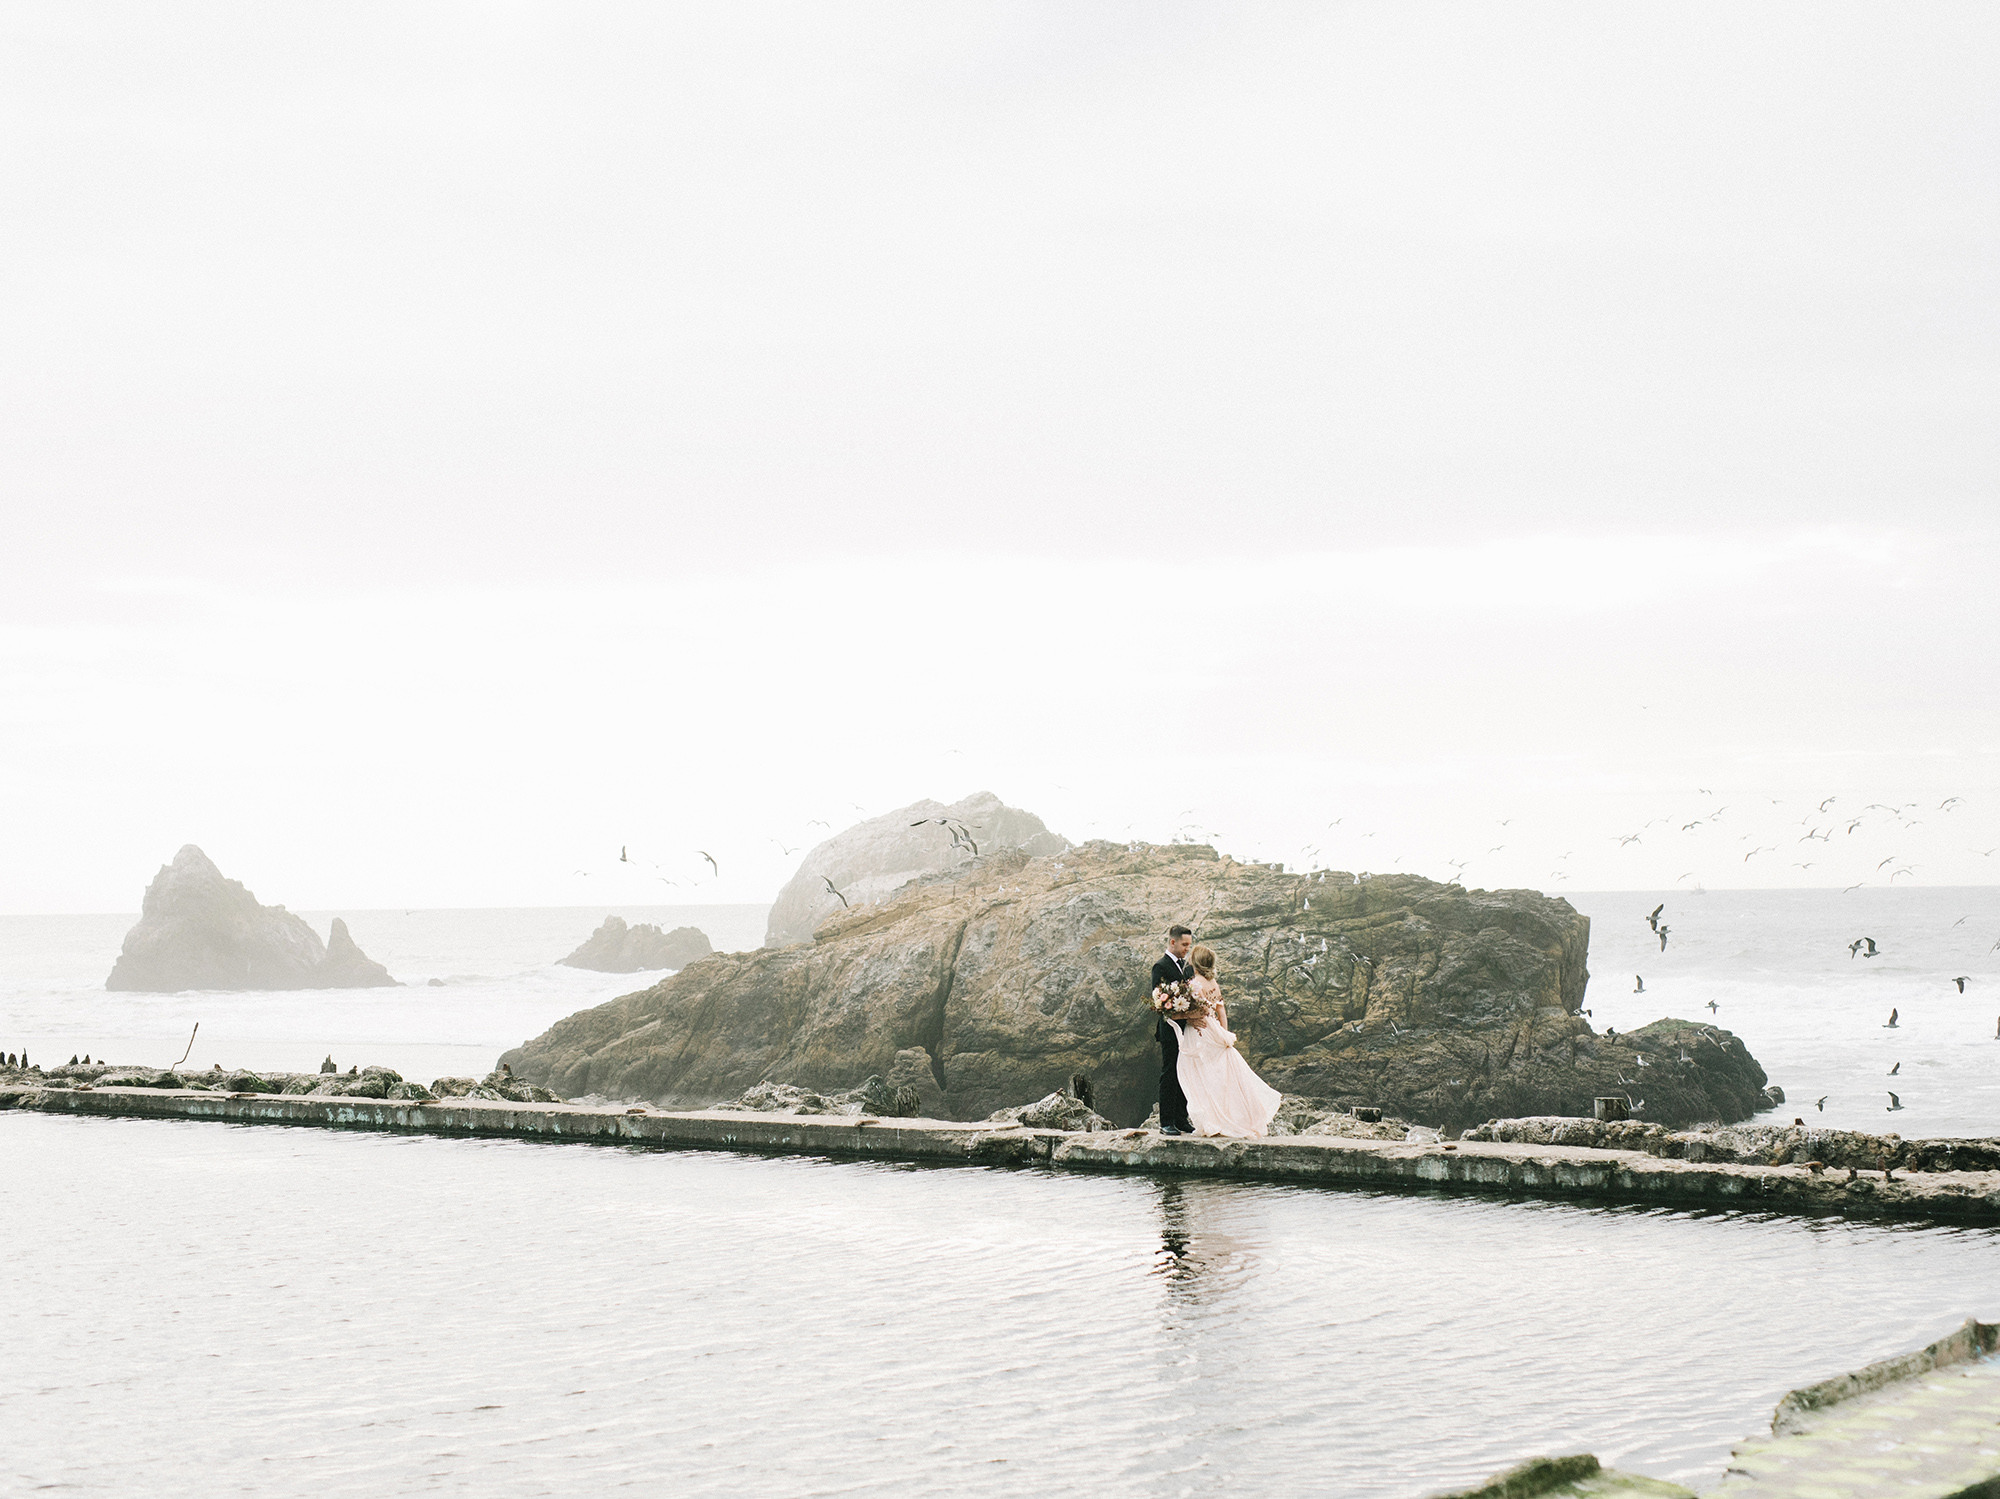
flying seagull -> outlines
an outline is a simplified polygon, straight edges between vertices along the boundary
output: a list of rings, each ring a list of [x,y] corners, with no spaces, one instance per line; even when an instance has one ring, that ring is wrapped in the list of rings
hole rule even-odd
[[[1889,1095],[1891,1102],[1885,1111],[1898,1111],[1905,1107],[1900,1102],[1899,1095],[1890,1090]]]
[[[1668,925],[1662,924],[1656,929],[1660,942],[1660,950],[1664,951],[1667,945],[1667,941],[1670,930]]]
[[[1718,1002],[1712,1000],[1706,1003],[1713,1014],[1718,1012],[1719,1008]]]
[[[1888,1075],[1894,1076],[1899,1074],[1900,1066],[1900,1060],[1892,1066]]]
[[[1639,975],[1635,975],[1635,988],[1632,992],[1637,993],[1641,993],[1645,992],[1643,977]]]
[[[1898,1023],[1899,1011],[1896,1007],[1892,1007],[1891,1015],[1883,1028],[1898,1028]]]
[[[706,851],[697,849],[699,850],[694,851],[710,863],[713,872],[719,877],[719,866],[713,856]]]
[[[628,857],[627,846],[621,845],[620,858],[620,862],[630,862]]]
[[[1649,914],[1647,918],[1650,927],[1657,933],[1658,927],[1658,919],[1664,909],[1664,903],[1660,903]]]
[[[823,875],[822,879],[830,893],[834,894],[841,902],[844,908],[852,909],[845,896],[835,887],[829,877]]]
[[[1825,1103],[1830,1095],[1822,1095],[1816,1102],[1815,1107],[1821,1112],[1823,1112]]]
[[[1966,984],[1970,976],[1956,976],[1952,981],[1956,986],[1958,992],[1964,994]]]

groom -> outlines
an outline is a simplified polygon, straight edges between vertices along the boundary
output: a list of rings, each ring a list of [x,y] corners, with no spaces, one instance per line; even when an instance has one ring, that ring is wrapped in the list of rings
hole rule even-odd
[[[1168,1135],[1193,1133],[1185,1095],[1177,1078],[1178,1035],[1174,1026],[1163,1016],[1156,1018],[1156,1035],[1162,1054],[1159,1106],[1162,1133]],[[1186,926],[1177,924],[1169,928],[1165,954],[1152,968],[1152,981],[1155,988],[1171,982],[1187,982],[1193,978],[1193,970],[1186,960],[1192,941],[1192,932]]]

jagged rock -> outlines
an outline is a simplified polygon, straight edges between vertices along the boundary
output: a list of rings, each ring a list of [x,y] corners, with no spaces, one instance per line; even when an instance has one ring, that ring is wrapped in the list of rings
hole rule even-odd
[[[623,973],[661,969],[681,969],[714,951],[704,932],[690,925],[665,932],[656,924],[629,925],[616,915],[608,915],[601,926],[578,949],[559,961],[562,965],[602,972]]]
[[[671,1107],[707,1107],[774,1078],[833,1095],[869,1078],[941,1080],[942,1117],[968,1119],[1059,1089],[1078,1070],[1090,1074],[1101,1115],[1136,1122],[1156,1098],[1158,1056],[1144,995],[1166,925],[1186,920],[1221,957],[1221,980],[1244,1055],[1272,1085],[1338,1110],[1369,1104],[1409,1122],[1453,1128],[1503,1115],[1584,1113],[1646,1054],[1646,1119],[1668,1124],[1747,1116],[1761,1106],[1762,1070],[1729,1032],[1671,1019],[1609,1041],[1577,1013],[1583,1003],[1588,922],[1564,901],[1527,891],[1469,891],[1411,876],[1303,876],[1220,858],[1202,847],[1094,844],[1037,859],[1012,850],[912,883],[882,905],[824,920],[812,945],[718,955],[644,990],[572,1016],[506,1057],[521,1075],[567,1094],[644,1099]]]
[[[1306,1135],[1321,1137],[1398,1140],[1406,1138],[1410,1126],[1400,1118],[1386,1117],[1378,1122],[1361,1121],[1328,1100],[1286,1094],[1269,1126],[1271,1137]],[[1156,1116],[1151,1122],[1157,1128]]]
[[[351,988],[401,986],[389,974],[385,966],[368,958],[354,942],[343,919],[336,917],[332,921],[324,959],[318,971],[319,982],[312,987],[331,988]]]
[[[406,1081],[390,1086],[385,1095],[388,1099],[403,1101],[419,1101],[432,1099],[435,1095],[421,1084]]]
[[[1030,1128],[1088,1132],[1111,1130],[1119,1127],[1064,1090],[1054,1092],[1031,1104],[1014,1108],[998,1110],[988,1115],[990,1122],[1014,1122]]]
[[[970,848],[953,844],[951,831],[932,819],[946,816],[966,829],[984,857],[1019,848],[1031,857],[1060,853],[1070,845],[1033,814],[1006,806],[993,793],[981,791],[949,806],[927,799],[851,826],[811,849],[778,896],[769,914],[765,947],[777,947],[810,940],[821,921],[833,913],[883,900],[912,879],[965,867],[974,861]],[[848,906],[826,889],[827,878],[845,896]]]
[[[356,948],[341,921],[335,920],[333,954],[304,921],[281,906],[263,907],[240,882],[226,879],[198,847],[189,844],[159,871],[145,893],[140,920],[128,933],[105,988],[116,991],[169,992],[194,989],[269,990],[388,986],[397,982]]]
[[[920,1047],[908,1047],[896,1052],[884,1081],[894,1096],[892,1106],[896,1115],[904,1117],[947,1118],[945,1094],[937,1082],[930,1053]],[[914,1107],[904,1108],[902,1104],[914,1100]]]
[[[767,1081],[750,1088],[734,1100],[717,1104],[717,1108],[752,1112],[818,1115],[857,1115],[888,1111],[870,1107],[870,1099],[883,1085],[880,1077],[871,1077],[860,1087],[829,1096],[791,1084]]]
[[[442,1098],[468,1095],[478,1084],[477,1080],[469,1077],[442,1077],[434,1080],[430,1087],[435,1097]]]

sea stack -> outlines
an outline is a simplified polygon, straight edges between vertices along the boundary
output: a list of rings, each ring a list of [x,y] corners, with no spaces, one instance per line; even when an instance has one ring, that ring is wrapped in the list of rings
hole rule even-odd
[[[270,990],[395,986],[397,982],[355,946],[342,921],[334,920],[332,951],[302,919],[280,906],[265,907],[239,882],[227,879],[199,848],[190,843],[159,871],[145,893],[140,920],[128,933],[105,988],[112,990],[165,993],[191,989]]]
[[[714,951],[707,936],[696,927],[681,927],[665,932],[657,925],[643,923],[632,927],[616,915],[608,915],[600,927],[582,945],[558,962],[562,965],[602,972],[619,973],[667,969],[678,970]]]

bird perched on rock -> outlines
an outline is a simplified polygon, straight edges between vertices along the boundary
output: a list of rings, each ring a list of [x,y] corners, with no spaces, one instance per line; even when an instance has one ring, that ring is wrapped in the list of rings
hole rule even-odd
[[[318,1069],[321,1074],[330,1074],[337,1073],[337,1067],[329,1053]]]
[[[1823,1173],[1826,1168],[1824,1161],[1812,1160],[1803,1163],[1806,1169],[1815,1176]]]

